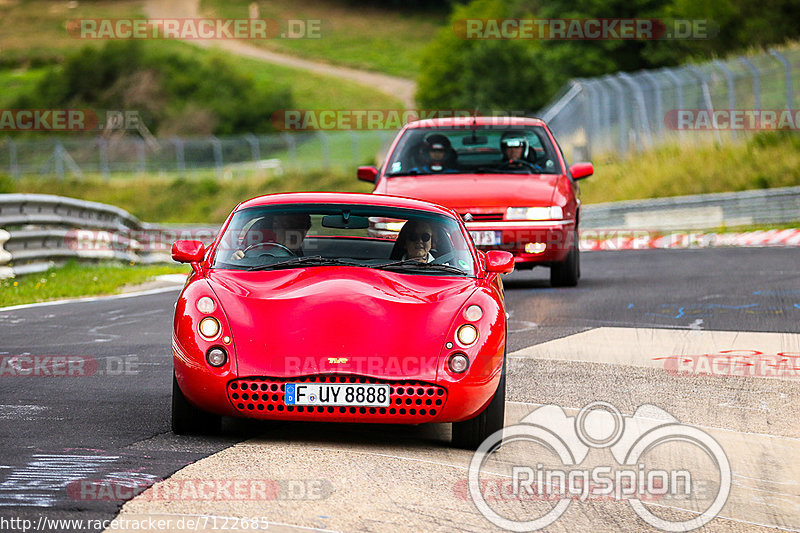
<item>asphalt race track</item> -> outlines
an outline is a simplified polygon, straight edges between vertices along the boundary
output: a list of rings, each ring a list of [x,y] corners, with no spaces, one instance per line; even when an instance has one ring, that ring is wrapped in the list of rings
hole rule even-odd
[[[103,527],[56,524],[57,519],[109,520],[117,516],[131,520],[162,518],[164,524],[141,522],[122,530],[229,531],[262,528],[277,531],[318,529],[340,531],[484,531],[498,528],[478,511],[465,490],[470,452],[448,448],[449,425],[395,426],[270,423],[227,420],[222,435],[214,437],[176,437],[168,430],[171,377],[170,329],[177,289],[155,294],[0,310],[0,440],[0,531],[22,531],[22,520],[30,520],[29,531],[98,531]],[[800,530],[800,423],[794,409],[800,402],[800,281],[797,248],[657,250],[583,253],[581,285],[571,289],[550,289],[546,269],[515,273],[505,278],[510,328],[506,425],[512,425],[542,405],[559,406],[570,417],[591,401],[608,402],[629,418],[641,405],[652,404],[713,437],[726,454],[732,470],[731,492],[720,514],[705,527],[710,531]],[[591,499],[573,502],[546,530],[653,530],[626,502]],[[695,515],[676,499],[653,503],[664,520],[685,520]],[[199,484],[246,481],[245,493],[216,491],[209,499],[196,491]],[[676,450],[667,452],[663,461],[682,462],[698,477],[708,474],[708,467]],[[730,354],[740,356],[746,370],[701,365]],[[494,467],[500,468],[523,456],[525,449],[504,446]],[[539,502],[506,510],[517,517],[553,503]],[[591,450],[588,461],[604,465],[611,459],[606,450]],[[34,361],[40,365],[25,376],[12,361]],[[791,362],[788,367],[760,364],[758,357]],[[499,511],[508,502],[484,495]],[[124,505],[134,494],[155,483],[154,487]],[[201,520],[189,528],[185,519]]]

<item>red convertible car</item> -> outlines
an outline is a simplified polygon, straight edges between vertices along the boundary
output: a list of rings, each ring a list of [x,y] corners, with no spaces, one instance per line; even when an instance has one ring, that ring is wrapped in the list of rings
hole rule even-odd
[[[578,180],[593,174],[592,163],[578,163],[568,166],[562,151],[546,124],[538,119],[518,117],[462,117],[420,120],[407,124],[394,140],[383,168],[361,167],[358,171],[358,178],[375,184],[374,193],[413,197],[427,200],[452,208],[463,217],[478,249],[502,249],[513,253],[517,268],[532,268],[538,265],[550,267],[550,283],[555,286],[575,286],[580,276],[578,237],[580,208]]]
[[[172,341],[174,364],[172,427],[177,434],[218,430],[221,415],[267,419],[416,424],[432,422],[453,422],[453,444],[473,448],[504,424],[506,318],[500,274],[513,271],[513,255],[503,251],[477,251],[461,219],[449,209],[416,199],[353,193],[287,193],[258,197],[237,205],[208,249],[199,241],[177,241],[172,248],[173,260],[190,263],[193,270],[177,302]]]

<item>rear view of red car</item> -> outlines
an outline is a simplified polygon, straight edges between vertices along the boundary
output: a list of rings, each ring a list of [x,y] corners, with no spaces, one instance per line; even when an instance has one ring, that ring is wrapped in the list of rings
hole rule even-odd
[[[552,286],[575,286],[580,276],[578,237],[580,206],[578,181],[593,174],[592,163],[577,163],[568,167],[562,151],[546,124],[538,119],[518,117],[462,117],[422,120],[407,124],[393,142],[383,168],[361,167],[358,172],[359,179],[375,183],[374,193],[413,197],[430,201],[452,208],[464,219],[475,244],[480,250],[499,249],[513,253],[516,267],[521,269],[543,266],[550,267]]]

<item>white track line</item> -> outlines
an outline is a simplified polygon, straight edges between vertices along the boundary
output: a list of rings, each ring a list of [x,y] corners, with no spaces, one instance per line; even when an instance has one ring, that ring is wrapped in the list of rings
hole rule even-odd
[[[126,293],[121,294],[79,298],[50,301],[4,307],[0,308],[0,312],[15,310],[74,303],[80,303],[109,300],[122,299],[161,293],[166,292],[182,290],[183,284],[173,286]]]

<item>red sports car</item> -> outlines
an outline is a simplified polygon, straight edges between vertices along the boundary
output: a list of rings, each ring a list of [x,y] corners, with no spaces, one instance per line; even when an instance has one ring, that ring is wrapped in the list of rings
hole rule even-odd
[[[239,204],[229,216],[215,242],[207,250],[200,241],[177,241],[171,252],[176,261],[191,263],[193,270],[177,302],[173,333],[174,376],[172,406],[172,429],[180,434],[218,429],[221,415],[270,419],[417,424],[431,422],[453,422],[453,444],[473,448],[502,426],[504,416],[506,324],[501,274],[513,271],[513,255],[503,251],[477,251],[461,219],[452,210],[420,200],[358,193],[289,193],[263,196]]]
[[[553,286],[575,286],[580,276],[578,237],[580,209],[578,180],[593,174],[592,163],[577,163],[568,167],[562,151],[546,124],[538,119],[518,117],[464,117],[421,120],[407,124],[394,140],[383,168],[361,167],[358,171],[358,178],[375,184],[374,193],[422,198],[452,208],[463,217],[478,249],[502,249],[513,253],[517,268],[532,268],[538,265],[549,266]]]

